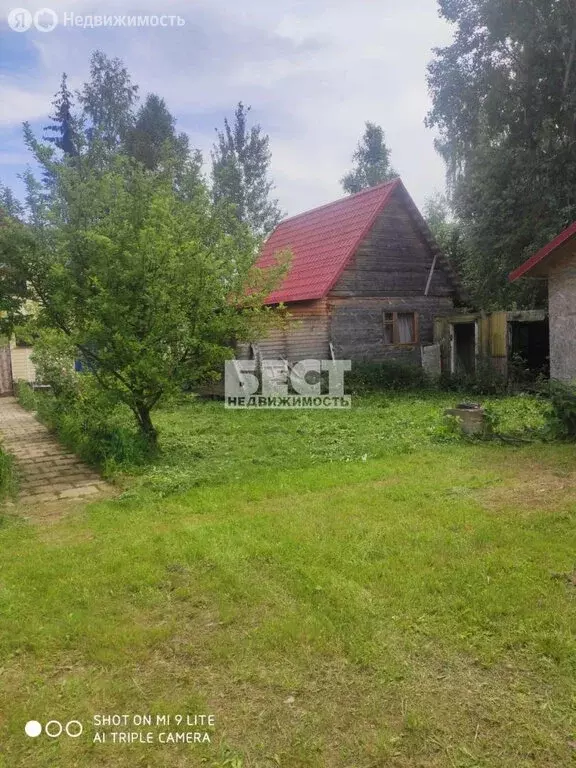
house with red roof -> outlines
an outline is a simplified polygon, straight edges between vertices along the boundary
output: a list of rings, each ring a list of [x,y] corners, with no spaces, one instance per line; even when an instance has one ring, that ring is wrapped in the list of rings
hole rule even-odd
[[[509,275],[511,281],[523,278],[542,279],[547,280],[549,301],[550,365],[550,374],[551,378],[567,382],[576,381],[576,221]]]
[[[284,303],[294,321],[285,329],[277,329],[257,344],[264,358],[284,358],[291,362],[307,358],[322,359],[350,359],[354,361],[382,361],[393,359],[420,365],[423,347],[434,344],[434,318],[450,314],[463,295],[458,278],[440,251],[427,225],[399,178],[284,220],[271,234],[258,261],[260,267],[271,266],[279,254],[289,250],[292,255],[290,270],[282,282],[267,299],[268,304]]]

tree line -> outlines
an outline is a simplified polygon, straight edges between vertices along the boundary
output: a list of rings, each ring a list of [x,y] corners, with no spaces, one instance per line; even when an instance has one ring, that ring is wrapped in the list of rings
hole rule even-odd
[[[437,148],[446,163],[449,201],[452,215],[451,228],[442,223],[444,236],[451,229],[452,246],[457,245],[462,275],[472,296],[484,308],[532,307],[545,301],[540,284],[526,280],[510,286],[506,274],[576,219],[576,5],[570,0],[439,0],[440,15],[451,24],[455,35],[452,44],[436,50],[428,71],[428,81],[433,104],[426,123],[438,131]]]
[[[434,195],[426,201],[424,214],[440,246],[460,275],[472,303],[483,310],[543,307],[547,302],[542,282],[526,280],[510,285],[508,274],[576,219],[576,4],[569,0],[438,0],[439,13],[454,29],[453,43],[435,51],[426,75],[433,104],[425,120],[428,127],[437,131],[436,148],[446,164],[447,192]],[[388,177],[390,154],[379,127],[366,123],[366,132],[355,154],[355,169],[343,179],[344,190],[351,193]]]
[[[164,399],[184,388],[196,388],[218,376],[236,341],[250,341],[285,319],[282,308],[270,308],[262,302],[287,270],[290,254],[280,254],[275,264],[263,271],[254,267],[261,243],[282,217],[271,179],[269,138],[258,124],[250,124],[250,108],[241,102],[217,134],[211,153],[210,180],[205,178],[201,153],[190,145],[187,135],[177,130],[175,119],[159,94],[148,94],[140,104],[139,91],[122,61],[98,51],[91,56],[89,79],[73,94],[65,73],[53,102],[50,121],[39,138],[25,122],[23,138],[40,172],[27,169],[22,176],[26,194],[20,202],[7,187],[0,187],[0,329],[9,334],[18,329],[32,339],[55,392],[62,396],[80,385],[65,361],[76,359],[106,397],[107,408],[122,404],[131,410],[143,439],[155,450],[158,438],[151,414]],[[367,122],[366,133],[354,155],[354,167],[341,181],[346,192],[353,193],[394,176],[382,129]]]
[[[440,244],[457,269],[474,303],[486,309],[540,306],[545,301],[541,286],[528,281],[510,286],[506,274],[576,218],[576,194],[573,179],[576,171],[576,8],[571,0],[438,0],[439,13],[455,30],[452,44],[435,50],[427,75],[432,104],[425,123],[437,132],[436,147],[447,167],[447,193],[434,195],[425,205],[425,215]],[[159,95],[149,94],[137,109],[138,91],[121,61],[97,52],[92,56],[90,79],[76,95],[76,105],[65,76],[55,100],[51,125],[46,128],[44,145],[51,144],[66,156],[81,154],[95,129],[107,149],[120,149],[150,170],[158,169],[169,146],[176,163],[186,168],[186,179],[202,176],[202,156],[190,148],[187,135],[176,131],[174,118]],[[258,236],[265,237],[282,217],[270,176],[270,140],[259,125],[249,125],[250,108],[240,102],[231,120],[225,119],[211,151],[210,191],[214,201],[227,201]],[[345,192],[351,194],[396,176],[382,127],[367,121],[363,135],[353,155],[353,168],[340,179]],[[10,189],[0,187],[0,203],[9,213],[18,214],[23,208]],[[40,149],[27,133],[27,142],[36,152]]]
[[[177,132],[174,119],[162,98],[152,93],[138,106],[138,91],[122,61],[96,51],[91,58],[89,80],[73,95],[64,76],[53,104],[51,121],[39,138],[26,123],[23,138],[40,171],[24,172],[25,199],[21,202],[3,187],[0,214],[0,322],[7,334],[22,326],[50,361],[78,360],[108,399],[111,409],[120,403],[131,410],[144,440],[154,449],[158,438],[151,414],[162,400],[185,387],[193,388],[217,377],[235,342],[252,340],[281,318],[282,313],[262,303],[287,268],[283,257],[265,271],[254,266],[262,239],[275,225],[282,214],[270,194],[268,138],[258,126],[248,126],[249,109],[240,103],[231,122],[218,132],[212,155],[212,184],[203,177],[201,153],[190,147],[186,134]],[[52,365],[53,390],[63,392],[70,383],[70,366]]]

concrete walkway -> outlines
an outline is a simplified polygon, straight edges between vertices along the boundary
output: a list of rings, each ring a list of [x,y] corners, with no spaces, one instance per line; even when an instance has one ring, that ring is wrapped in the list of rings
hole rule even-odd
[[[102,480],[99,475],[89,468],[74,454],[67,451],[31,413],[23,409],[14,397],[0,397],[0,440],[4,449],[15,456],[19,479],[20,495],[18,501],[24,504],[36,504],[93,497],[103,492],[110,491],[111,487]]]

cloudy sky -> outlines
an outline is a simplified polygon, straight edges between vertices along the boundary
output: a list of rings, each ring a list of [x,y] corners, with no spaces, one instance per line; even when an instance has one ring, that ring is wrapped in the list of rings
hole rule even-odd
[[[438,16],[435,0],[183,0],[43,0],[62,20],[65,12],[83,15],[177,14],[187,22],[181,27],[80,29],[60,24],[52,32],[14,32],[7,24],[7,13],[17,5],[35,13],[45,4],[0,0],[0,180],[20,191],[17,177],[29,160],[21,139],[21,122],[28,119],[39,132],[45,123],[62,72],[67,71],[73,89],[86,79],[90,52],[99,49],[123,59],[143,95],[152,90],[165,98],[180,127],[207,156],[214,137],[214,130],[240,99],[253,106],[253,114],[271,137],[272,173],[282,208],[291,215],[341,196],[339,180],[351,163],[351,155],[368,119],[381,125],[385,130],[394,165],[418,204],[444,185],[444,166],[433,149],[433,134],[422,124],[429,105],[425,76],[432,48],[449,43],[451,30]]]

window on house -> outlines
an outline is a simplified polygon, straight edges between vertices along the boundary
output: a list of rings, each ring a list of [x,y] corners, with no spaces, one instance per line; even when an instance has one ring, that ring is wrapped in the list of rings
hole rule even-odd
[[[394,344],[394,314],[385,312],[384,315],[384,345],[390,345]]]
[[[416,313],[410,312],[383,312],[384,345],[405,344],[416,344],[418,341],[418,321]]]

